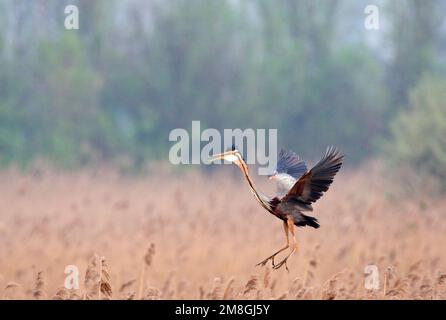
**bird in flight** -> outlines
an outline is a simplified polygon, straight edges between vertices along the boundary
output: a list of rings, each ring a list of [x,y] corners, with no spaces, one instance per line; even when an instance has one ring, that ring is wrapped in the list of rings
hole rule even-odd
[[[339,152],[335,147],[328,147],[325,154],[321,159],[311,170],[307,170],[305,163],[293,152],[289,152],[282,149],[279,154],[276,171],[269,175],[269,178],[277,182],[277,195],[273,197],[269,197],[257,190],[249,174],[247,165],[240,152],[233,146],[231,149],[223,153],[215,155],[211,158],[211,162],[219,160],[224,160],[238,166],[247,181],[251,191],[255,198],[264,209],[283,221],[283,226],[286,238],[286,242],[283,247],[256,265],[264,266],[270,259],[274,269],[278,269],[283,266],[288,270],[287,261],[297,250],[297,245],[294,226],[302,227],[309,226],[316,228],[320,226],[316,218],[306,215],[302,212],[313,211],[312,203],[316,202],[329,187],[333,181],[334,177],[339,170],[343,162],[344,155]],[[291,247],[290,251],[283,260],[276,264],[274,260],[275,256]]]

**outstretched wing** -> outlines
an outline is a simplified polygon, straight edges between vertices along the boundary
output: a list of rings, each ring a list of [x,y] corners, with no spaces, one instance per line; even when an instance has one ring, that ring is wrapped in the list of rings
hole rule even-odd
[[[280,149],[279,156],[277,164],[277,173],[281,174],[282,173],[287,174],[296,179],[300,178],[307,170],[305,163],[301,160],[297,154],[291,151],[287,151],[284,149]]]
[[[281,197],[285,196],[290,189],[295,183],[297,179],[301,177],[307,170],[307,168],[305,164],[299,157],[296,153],[287,151],[285,149],[281,149],[279,154],[276,171],[274,175],[277,185],[277,196]]]
[[[311,203],[315,202],[322,196],[323,192],[327,191],[330,185],[333,181],[334,177],[339,170],[342,164],[344,156],[334,147],[328,147],[326,152],[322,159],[309,171],[301,177],[281,200],[282,201],[292,201],[300,203],[305,206],[308,206],[308,210],[311,210]]]

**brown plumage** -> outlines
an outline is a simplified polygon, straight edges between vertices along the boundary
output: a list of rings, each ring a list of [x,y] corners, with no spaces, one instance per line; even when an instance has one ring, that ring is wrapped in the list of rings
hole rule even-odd
[[[334,147],[329,147],[322,158],[311,170],[307,171],[294,183],[285,195],[279,195],[272,198],[267,196],[255,189],[254,184],[248,172],[248,168],[240,152],[233,147],[231,150],[213,157],[212,161],[220,160],[222,159],[235,164],[239,167],[247,181],[251,190],[255,197],[262,207],[275,216],[282,220],[287,243],[279,250],[272,255],[261,261],[258,265],[265,265],[270,259],[275,270],[284,265],[288,269],[286,264],[287,260],[297,249],[297,245],[294,231],[294,225],[299,227],[308,226],[315,228],[319,228],[319,224],[316,218],[303,214],[306,211],[313,211],[312,204],[320,198],[325,191],[327,191],[335,176],[341,167],[344,156]],[[282,166],[287,163],[295,166],[299,163],[297,155],[290,153],[280,152],[278,162],[282,167],[275,172],[278,173],[291,172]],[[275,256],[291,247],[291,251],[283,260],[276,264],[274,260]],[[292,234],[290,245],[290,239],[289,234]]]

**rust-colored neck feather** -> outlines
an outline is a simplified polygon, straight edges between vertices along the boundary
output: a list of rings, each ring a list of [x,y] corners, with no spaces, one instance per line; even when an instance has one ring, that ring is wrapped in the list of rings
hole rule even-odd
[[[271,212],[272,212],[272,209],[269,203],[270,199],[265,195],[264,194],[257,191],[251,178],[249,175],[248,168],[245,162],[242,157],[238,154],[237,153],[238,162],[236,162],[237,165],[240,169],[248,183],[249,186],[257,201],[267,210]]]

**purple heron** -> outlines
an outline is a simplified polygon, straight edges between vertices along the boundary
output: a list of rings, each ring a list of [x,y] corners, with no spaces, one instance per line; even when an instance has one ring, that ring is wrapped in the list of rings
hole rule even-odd
[[[320,198],[325,191],[327,191],[342,164],[344,156],[339,150],[333,147],[328,147],[325,154],[321,159],[312,169],[308,171],[306,165],[294,152],[280,151],[276,171],[269,176],[272,179],[277,181],[278,195],[271,198],[260,192],[256,189],[252,180],[248,172],[248,167],[241,154],[234,146],[232,149],[223,153],[213,156],[211,161],[222,160],[232,163],[238,166],[247,181],[253,195],[263,208],[278,218],[282,220],[286,239],[285,245],[280,249],[256,265],[264,266],[270,259],[274,269],[278,269],[284,265],[288,271],[287,260],[297,251],[297,244],[295,236],[295,226],[301,227],[308,226],[315,228],[319,228],[319,224],[316,218],[306,215],[302,212],[313,211],[312,204]],[[291,247],[290,251],[283,260],[276,264],[274,260],[275,256]]]

